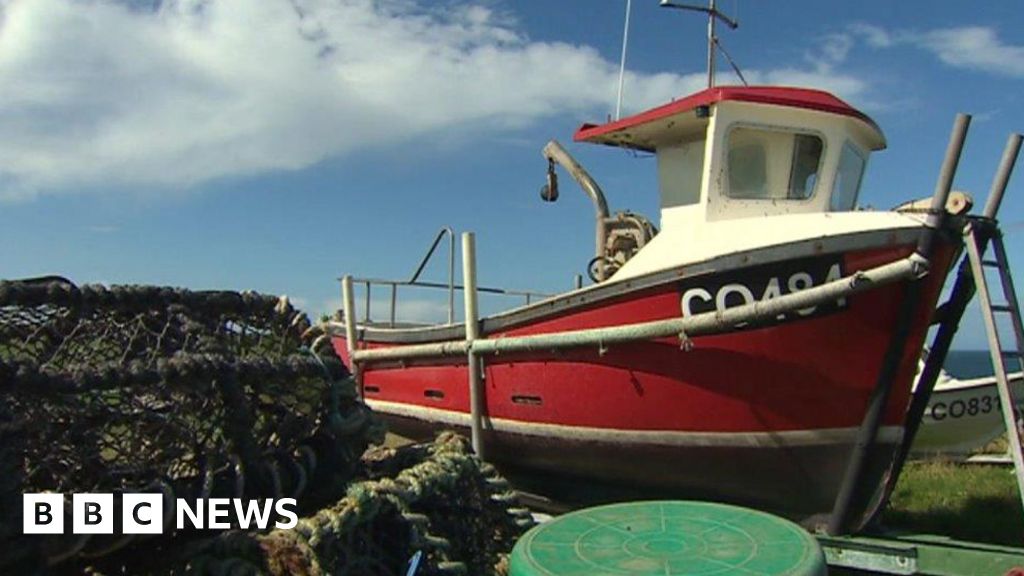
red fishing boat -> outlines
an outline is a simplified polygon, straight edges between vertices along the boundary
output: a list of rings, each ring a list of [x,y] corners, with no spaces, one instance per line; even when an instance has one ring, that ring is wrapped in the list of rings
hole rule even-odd
[[[346,278],[346,311],[331,326],[334,346],[357,375],[364,400],[401,435],[419,438],[449,427],[472,433],[475,448],[507,473],[629,488],[645,495],[702,497],[756,505],[807,520],[835,510],[855,526],[871,512],[901,441],[916,367],[941,287],[961,247],[963,196],[949,196],[950,155],[933,199],[892,211],[857,210],[857,196],[870,153],[886,148],[885,135],[868,116],[829,93],[802,87],[713,87],[619,121],[580,127],[573,140],[654,154],[661,202],[659,226],[632,212],[609,213],[602,189],[555,141],[545,147],[549,184],[541,191],[545,201],[557,198],[556,164],[564,168],[593,200],[596,213],[596,249],[587,269],[595,283],[477,320],[472,238],[464,237],[465,285],[435,284],[453,291],[465,288],[467,321],[426,326],[397,323],[392,309],[388,322],[356,318],[351,278]],[[356,280],[355,285],[382,283],[394,290],[403,282]]]

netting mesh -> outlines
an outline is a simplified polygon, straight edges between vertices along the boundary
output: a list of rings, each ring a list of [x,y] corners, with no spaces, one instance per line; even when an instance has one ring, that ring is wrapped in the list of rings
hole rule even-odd
[[[527,510],[515,507],[515,494],[493,468],[472,456],[465,440],[446,432],[431,444],[379,450],[368,454],[367,471],[369,478],[352,484],[343,498],[302,519],[294,529],[264,532],[228,532],[166,552],[161,560],[154,561],[152,555],[90,566],[92,574],[216,575],[227,574],[238,576],[254,574],[283,575],[400,576],[406,574],[414,557],[419,554],[417,576],[502,574],[504,557],[532,520]]]
[[[228,355],[239,359],[283,355],[293,351],[301,336],[300,326],[308,329],[308,320],[284,300],[267,295],[221,291],[196,292],[182,289],[147,286],[77,286],[58,277],[35,280],[0,283],[0,336],[3,340],[5,360],[24,361],[55,370],[101,371],[116,366],[152,365],[161,358],[168,358],[177,352]]]
[[[225,496],[244,498],[299,496],[342,484],[353,472],[370,438],[382,432],[367,410],[356,398],[347,371],[326,341],[309,342],[309,321],[284,299],[252,293],[204,292],[145,286],[78,286],[57,277],[28,281],[0,282],[0,505],[4,512],[17,494],[17,513],[6,518],[20,530],[20,494],[24,492],[114,492],[144,489],[182,498]],[[97,554],[124,543],[54,544],[44,554],[51,564],[80,553]],[[7,529],[0,520],[0,539]]]

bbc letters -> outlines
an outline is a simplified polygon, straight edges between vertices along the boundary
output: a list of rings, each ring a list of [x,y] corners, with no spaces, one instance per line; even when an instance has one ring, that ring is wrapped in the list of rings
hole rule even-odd
[[[165,510],[165,500],[162,494],[131,493],[116,495],[107,493],[87,493],[70,495],[70,514],[65,513],[66,496],[56,493],[23,494],[23,533],[28,534],[61,534],[66,532],[65,520],[71,518],[70,532],[77,534],[159,534],[172,529],[227,529],[231,527],[265,529],[271,526],[280,529],[291,529],[297,525],[296,500],[291,498],[252,500],[232,498],[214,498],[194,500],[176,499],[170,510]]]

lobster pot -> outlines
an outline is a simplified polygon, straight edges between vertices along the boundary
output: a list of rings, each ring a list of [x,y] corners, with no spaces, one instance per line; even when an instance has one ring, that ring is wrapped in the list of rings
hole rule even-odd
[[[78,286],[57,277],[30,281],[0,282],[0,464],[3,469],[0,499],[5,510],[19,493],[51,491],[60,493],[145,491],[163,493],[169,502],[176,498],[234,497],[239,498],[294,497],[344,482],[367,444],[372,424],[367,409],[355,399],[349,374],[329,346],[309,348],[303,340],[310,323],[283,298],[252,293],[202,292],[147,286]]]

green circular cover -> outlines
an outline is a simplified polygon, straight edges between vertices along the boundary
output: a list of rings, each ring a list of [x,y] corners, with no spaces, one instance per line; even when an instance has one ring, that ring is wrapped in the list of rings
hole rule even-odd
[[[796,524],[766,513],[729,505],[683,501],[651,501],[608,505],[576,511],[534,527],[516,543],[510,559],[510,576],[716,575],[720,574],[771,575],[825,575],[827,571],[823,553],[815,539]]]

